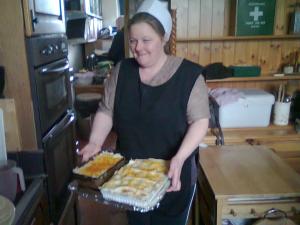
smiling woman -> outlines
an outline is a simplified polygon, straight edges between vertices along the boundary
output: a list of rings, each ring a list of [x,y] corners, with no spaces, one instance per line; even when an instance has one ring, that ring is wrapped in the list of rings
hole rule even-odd
[[[202,74],[202,67],[190,61],[177,57],[168,55],[164,48],[170,36],[172,25],[172,20],[166,4],[158,0],[145,0],[131,19],[128,24],[130,50],[133,54],[133,58],[125,59],[116,65],[105,85],[105,93],[95,117],[89,142],[81,151],[83,158],[87,159],[98,152],[101,148],[106,137],[113,127],[117,135],[117,150],[127,159],[145,159],[152,158],[170,160],[170,164],[167,175],[170,180],[168,192],[161,201],[159,207],[148,213],[128,211],[127,214],[130,225],[155,225],[159,224],[170,225],[186,225],[191,203],[194,195],[197,172],[195,158],[198,148],[207,130],[209,114],[207,90]]]

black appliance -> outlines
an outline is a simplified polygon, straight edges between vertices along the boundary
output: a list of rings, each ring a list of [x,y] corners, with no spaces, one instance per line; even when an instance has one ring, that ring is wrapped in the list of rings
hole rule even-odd
[[[5,78],[4,76],[5,74],[4,71],[5,73],[4,67],[0,66],[0,98],[3,98],[4,97],[3,90],[4,92]]]
[[[75,135],[75,115],[72,104],[72,88],[71,77],[69,71],[67,40],[65,34],[53,34],[34,37],[26,39],[26,46],[27,50],[32,97],[38,147],[44,151],[45,169],[47,176],[47,187],[48,199],[50,207],[50,218],[52,223],[57,224],[66,204],[70,194],[67,188],[72,176],[72,170],[74,166],[76,152]]]

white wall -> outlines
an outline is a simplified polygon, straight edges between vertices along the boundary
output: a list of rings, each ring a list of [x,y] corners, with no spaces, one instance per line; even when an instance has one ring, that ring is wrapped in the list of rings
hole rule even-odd
[[[110,25],[112,26],[116,26],[116,24],[115,22],[117,18],[118,17],[120,16],[119,9],[119,1],[117,0],[102,0],[102,11],[103,23],[103,27],[106,27]]]

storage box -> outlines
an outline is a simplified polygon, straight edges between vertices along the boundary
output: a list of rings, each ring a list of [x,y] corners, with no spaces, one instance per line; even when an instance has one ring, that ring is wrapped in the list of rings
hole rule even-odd
[[[263,35],[272,35],[273,33],[275,12],[276,0],[235,0],[232,5],[231,22],[231,32],[238,36]]]
[[[258,66],[232,66],[230,67],[233,71],[233,76],[236,77],[255,77],[260,76],[261,70],[262,69]]]
[[[251,127],[267,127],[270,123],[270,119],[272,106],[274,103],[275,99],[273,95],[262,90],[254,89],[240,89],[244,96],[234,103],[230,103],[219,108],[219,116],[220,126],[223,128],[228,128]]]

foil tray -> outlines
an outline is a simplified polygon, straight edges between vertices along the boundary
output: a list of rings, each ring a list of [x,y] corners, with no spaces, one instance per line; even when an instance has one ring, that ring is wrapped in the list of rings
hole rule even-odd
[[[84,185],[84,187],[81,182],[78,182],[78,180],[74,180],[68,185],[68,189],[73,192],[77,194],[79,196],[86,199],[91,200],[100,204],[105,204],[113,206],[122,209],[126,210],[142,212],[142,213],[147,212],[153,210],[159,206],[161,200],[165,194],[170,184],[168,181],[161,189],[158,193],[156,198],[155,198],[149,203],[149,207],[144,208],[138,207],[131,205],[114,201],[104,199],[102,193],[97,187],[97,191],[95,188],[91,188]]]

